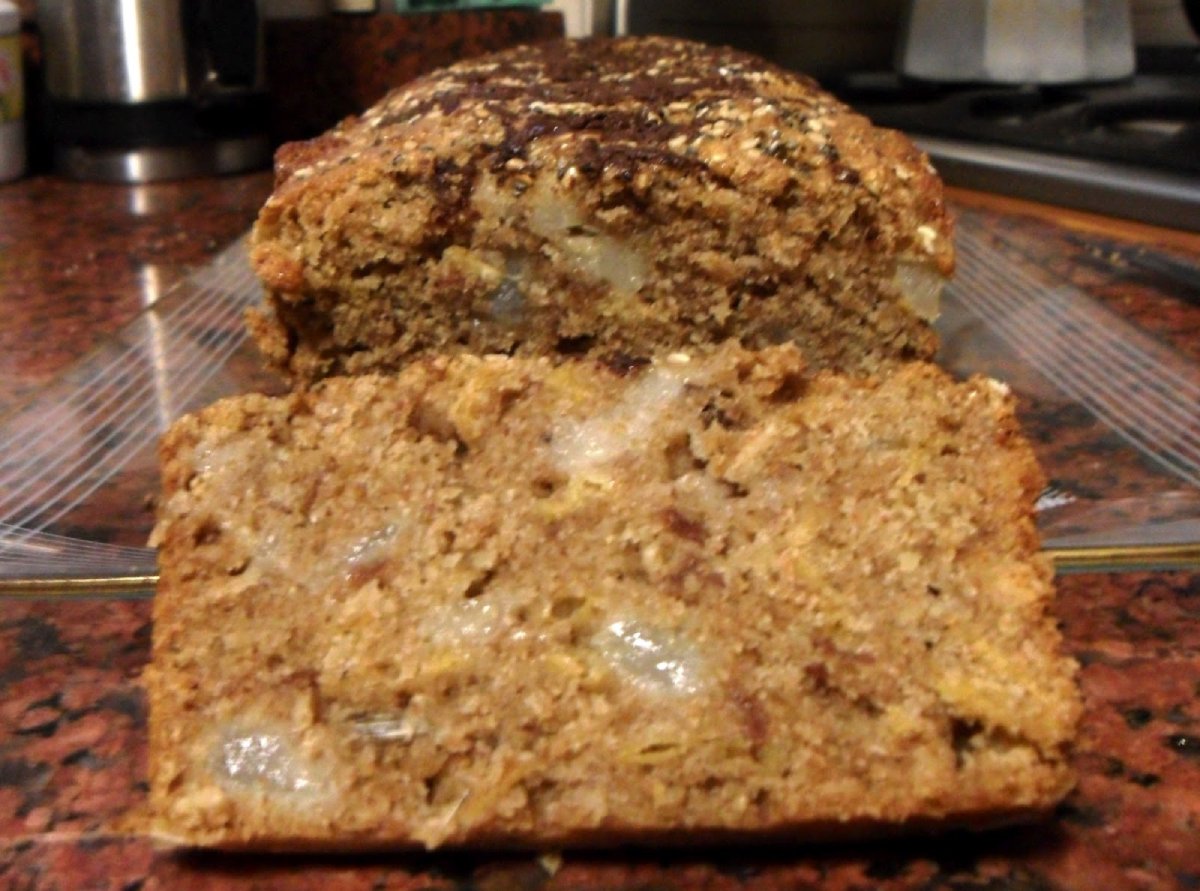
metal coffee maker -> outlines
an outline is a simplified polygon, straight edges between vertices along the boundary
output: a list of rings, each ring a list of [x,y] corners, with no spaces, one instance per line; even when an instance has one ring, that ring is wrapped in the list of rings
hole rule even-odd
[[[909,0],[899,45],[898,68],[902,74],[916,79],[946,83],[978,83],[1043,85],[1110,81],[1128,77],[1134,72],[1135,57],[1128,0]]]
[[[261,21],[255,0],[38,0],[38,22],[43,41],[48,128],[56,169],[74,178],[135,183],[235,172],[267,165],[271,152],[266,132],[268,113],[261,45]]]

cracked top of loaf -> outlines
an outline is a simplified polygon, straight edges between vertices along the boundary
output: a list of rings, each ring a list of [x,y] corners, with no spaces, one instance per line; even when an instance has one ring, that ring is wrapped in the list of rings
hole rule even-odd
[[[419,78],[315,140],[285,145],[277,155],[277,185],[256,226],[254,260],[273,300],[274,326],[260,323],[255,333],[270,359],[303,377],[400,366],[411,353],[452,345],[483,351],[545,353],[563,345],[610,348],[640,354],[734,337],[753,347],[794,338],[818,364],[873,367],[879,357],[928,358],[937,344],[919,315],[930,316],[927,295],[953,267],[953,250],[940,182],[925,156],[902,134],[874,126],[806,78],[740,52],[676,39],[641,37],[541,43],[463,62]],[[507,303],[496,296],[519,294],[519,318]]]

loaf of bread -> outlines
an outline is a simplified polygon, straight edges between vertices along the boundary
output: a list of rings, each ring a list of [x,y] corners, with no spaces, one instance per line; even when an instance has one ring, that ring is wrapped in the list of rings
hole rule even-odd
[[[301,383],[332,374],[395,370],[417,353],[458,351],[538,355],[648,356],[732,338],[751,348],[794,340],[817,366],[871,371],[894,359],[931,358],[937,341],[928,323],[954,256],[940,182],[924,155],[901,133],[876,128],[805,78],[741,53],[663,37],[547,42],[463,62],[418,79],[316,140],[283,146],[276,159],[276,187],[254,227],[253,261],[268,293],[268,312],[254,316],[253,333],[270,362]]]
[[[1030,513],[1042,479],[1002,386],[982,378],[959,384],[923,362],[872,379],[811,372],[794,345],[751,352],[732,345],[644,362],[459,355],[418,359],[396,376],[333,378],[285,397],[241,396],[180,420],[162,442],[165,488],[155,535],[161,564],[149,689],[151,831],[191,845],[290,849],[693,842],[717,838],[816,838],[949,825],[983,826],[1045,812],[1073,783],[1066,753],[1079,710],[1072,669],[1048,610],[1053,588]]]

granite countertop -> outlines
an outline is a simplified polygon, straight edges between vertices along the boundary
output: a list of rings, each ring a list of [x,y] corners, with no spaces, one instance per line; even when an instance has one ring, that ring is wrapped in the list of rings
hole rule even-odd
[[[0,599],[0,886],[22,889],[279,888],[756,888],[915,889],[1200,888],[1200,573],[1075,574],[1061,578],[1056,608],[1069,650],[1078,658],[1086,709],[1076,755],[1080,785],[1052,818],[1038,825],[985,833],[825,847],[787,846],[668,852],[567,853],[563,858],[453,853],[333,858],[198,854],[175,851],[120,832],[118,820],[145,796],[145,705],[137,684],[152,632],[148,599]],[[0,418],[142,310],[149,301],[245,231],[270,187],[269,174],[139,187],[82,184],[36,176],[0,188]],[[1104,241],[1158,243],[1200,261],[1200,239],[1054,214],[1038,220],[1039,209],[960,193],[954,202],[986,207],[1000,226],[1038,226],[1038,242],[1048,265],[1086,232]],[[1084,284],[1124,314],[1150,326],[1187,355],[1200,355],[1200,308],[1171,294],[1167,285],[1137,275]]]
[[[261,172],[241,176],[140,186],[72,182],[55,176],[40,176],[0,185],[0,365],[0,415],[136,315],[181,279],[188,269],[203,265],[249,226],[271,188],[272,174]]]

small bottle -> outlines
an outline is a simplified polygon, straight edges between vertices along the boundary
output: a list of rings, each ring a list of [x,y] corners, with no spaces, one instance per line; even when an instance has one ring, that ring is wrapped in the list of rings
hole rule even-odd
[[[20,34],[20,14],[15,4],[9,0],[0,0],[0,182],[14,179],[24,174],[26,162],[24,109],[24,91]]]

